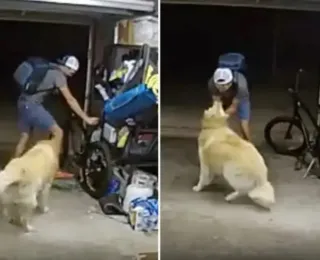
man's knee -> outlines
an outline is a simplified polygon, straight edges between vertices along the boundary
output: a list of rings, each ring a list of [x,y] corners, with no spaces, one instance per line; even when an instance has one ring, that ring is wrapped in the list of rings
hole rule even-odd
[[[241,124],[242,128],[249,128],[249,120],[243,119],[240,120],[240,126]]]
[[[27,146],[28,140],[29,142],[30,134],[28,133],[25,132],[21,133],[17,146],[16,145],[15,151],[13,157],[15,158],[20,157],[23,153]]]
[[[52,136],[57,138],[62,139],[63,137],[63,131],[59,126],[55,124],[56,125],[54,125],[50,128],[50,132]]]

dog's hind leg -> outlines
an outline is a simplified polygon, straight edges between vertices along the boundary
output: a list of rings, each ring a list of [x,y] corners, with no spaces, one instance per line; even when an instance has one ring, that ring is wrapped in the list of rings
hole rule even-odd
[[[49,210],[48,203],[48,199],[51,187],[51,184],[46,184],[42,190],[39,193],[37,197],[37,203],[38,203],[37,207],[41,214],[42,213],[47,213]]]
[[[229,184],[235,191],[232,192],[225,197],[226,201],[230,202],[238,198],[247,194],[248,190],[252,189],[254,183],[255,182],[247,178],[240,167],[232,162],[228,162],[224,165],[223,170],[223,175]]]
[[[203,190],[203,188],[211,183],[213,179],[213,176],[210,176],[210,174],[209,167],[204,163],[202,153],[200,149],[199,150],[200,170],[200,172],[198,184],[193,187],[193,191],[199,192],[199,191]]]
[[[9,223],[15,225],[20,226],[21,224],[21,220],[19,210],[19,205],[16,203],[11,203],[7,208],[7,216]]]
[[[271,207],[275,202],[275,198],[274,189],[270,182],[266,182],[265,184],[256,187],[248,193],[248,196],[257,204],[264,208],[268,209],[272,208]]]
[[[227,202],[230,202],[236,199],[242,195],[240,192],[236,191],[235,191],[231,193],[226,196],[225,199]]]

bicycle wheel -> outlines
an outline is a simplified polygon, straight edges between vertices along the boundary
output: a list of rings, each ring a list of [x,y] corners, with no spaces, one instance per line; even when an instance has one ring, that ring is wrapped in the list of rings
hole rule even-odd
[[[292,156],[296,156],[300,155],[307,145],[300,122],[292,117],[284,116],[276,117],[266,124],[264,131],[264,136],[267,143],[275,152],[279,154]],[[278,128],[282,126],[282,128]]]
[[[98,199],[102,197],[107,190],[109,182],[112,176],[112,171],[113,169],[110,150],[107,144],[103,141],[88,143],[83,155],[84,167],[81,167],[78,179],[80,185],[83,190],[94,199]]]

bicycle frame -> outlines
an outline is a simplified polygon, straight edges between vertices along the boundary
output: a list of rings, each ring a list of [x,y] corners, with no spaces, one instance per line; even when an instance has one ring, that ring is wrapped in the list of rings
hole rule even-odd
[[[297,72],[295,84],[294,88],[289,88],[288,90],[292,97],[293,101],[293,118],[298,121],[301,127],[307,146],[308,150],[312,151],[313,150],[310,142],[310,133],[307,128],[305,124],[301,115],[300,110],[301,109],[306,113],[312,124],[317,133],[316,137],[316,143],[318,143],[320,138],[320,129],[317,123],[317,119],[313,116],[308,107],[301,99],[298,95],[299,84],[300,78],[300,74],[304,71],[301,69]],[[286,133],[285,138],[289,137],[291,133],[292,125],[290,125]]]
[[[305,112],[311,121],[315,129],[316,128],[319,135],[319,130],[315,119],[312,115],[310,111],[306,105],[300,101],[295,98],[294,99],[294,105],[293,114],[293,118],[298,121],[301,127],[303,134],[304,137],[307,143],[307,146],[310,147],[310,135],[309,131],[306,126],[301,115],[300,110],[301,109]],[[285,137],[286,139],[290,137],[291,131],[292,129],[292,125],[290,125],[285,135]]]

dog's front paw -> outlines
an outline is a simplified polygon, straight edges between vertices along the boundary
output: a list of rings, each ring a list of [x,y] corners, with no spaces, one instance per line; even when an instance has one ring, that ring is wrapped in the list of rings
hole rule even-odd
[[[194,185],[196,186],[193,186],[192,190],[193,188],[193,191],[197,192],[200,192],[202,189],[202,187],[198,185]]]
[[[29,233],[34,232],[36,231],[34,227],[32,225],[28,224],[23,227],[25,232],[25,233]]]
[[[41,206],[37,207],[37,211],[42,214],[45,214],[49,212],[49,207],[48,206],[40,207]]]
[[[44,214],[49,212],[49,207],[47,206],[40,208],[40,212]]]
[[[225,201],[230,202],[233,200],[233,196],[230,196],[233,194],[228,194],[230,195],[225,196]]]

